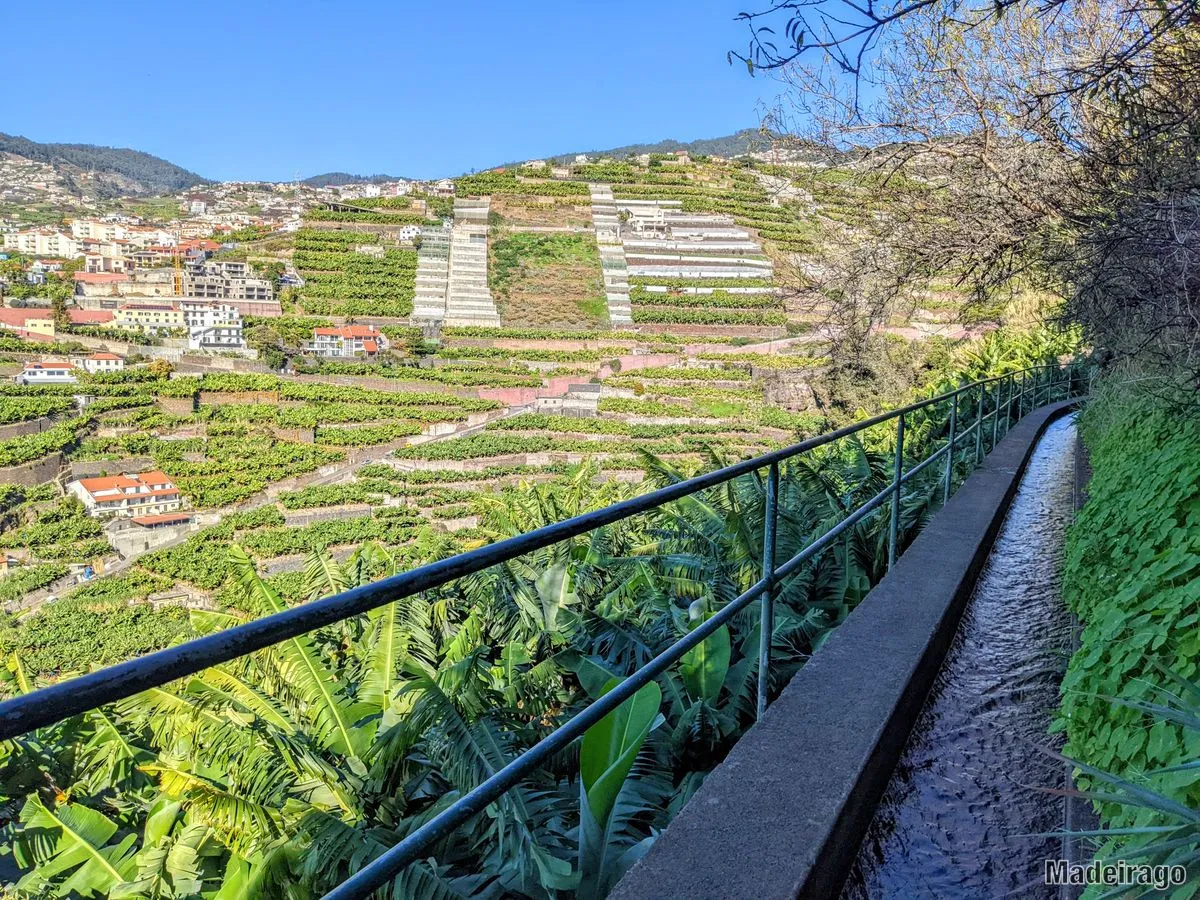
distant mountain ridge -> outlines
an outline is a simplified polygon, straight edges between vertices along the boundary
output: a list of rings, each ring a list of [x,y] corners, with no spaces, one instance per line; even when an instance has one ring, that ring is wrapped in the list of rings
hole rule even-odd
[[[342,172],[330,172],[303,179],[301,183],[313,187],[340,186],[354,184],[378,184],[388,182],[413,180],[400,176],[377,174],[365,176]]]
[[[578,153],[585,153],[589,156],[608,156],[617,158],[648,153],[672,153],[683,150],[690,154],[734,157],[757,151],[770,150],[774,136],[757,128],[747,128],[728,135],[682,142],[672,139],[665,139],[657,142],[631,144],[608,149],[581,151],[546,157],[551,162],[571,162]]]
[[[41,143],[24,137],[0,133],[0,152],[10,153],[33,161],[53,166],[66,183],[82,189],[84,185],[99,196],[168,194],[212,181],[153,155],[136,150],[87,144]]]

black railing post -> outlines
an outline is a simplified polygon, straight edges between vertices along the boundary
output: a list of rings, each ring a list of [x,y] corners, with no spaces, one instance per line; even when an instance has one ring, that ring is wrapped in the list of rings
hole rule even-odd
[[[998,426],[1000,414],[1000,402],[1002,383],[997,381],[995,387],[995,408],[993,412],[992,431],[990,450],[994,450],[998,439]]]
[[[959,398],[959,394],[955,393],[953,398],[949,423],[949,431],[947,443],[947,457],[944,477],[943,496],[943,506],[947,503],[951,494],[953,468],[955,452],[957,422]]]
[[[977,403],[975,427],[975,465],[978,466],[982,458],[982,431],[983,425],[984,407],[987,395],[987,386],[984,382],[979,385],[979,397]]]
[[[888,554],[888,570],[892,569],[897,556],[899,514],[903,485],[903,462],[905,423],[905,416],[902,412],[897,419],[896,443],[894,463],[894,475],[892,505],[889,529]]]
[[[761,719],[767,707],[770,670],[771,645],[774,625],[775,573],[775,559],[779,484],[778,463],[773,463],[769,466],[765,500],[764,533],[762,556],[762,577],[768,581],[760,596],[760,638],[756,712],[756,719]]]

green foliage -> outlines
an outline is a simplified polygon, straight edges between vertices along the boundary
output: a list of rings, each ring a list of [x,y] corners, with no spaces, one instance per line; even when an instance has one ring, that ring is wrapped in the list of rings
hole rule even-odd
[[[586,203],[590,193],[587,183],[562,181],[519,179],[517,170],[510,170],[500,172],[490,171],[461,177],[456,180],[456,193],[460,195],[516,195],[539,196],[578,196],[581,203]]]
[[[5,616],[0,627],[0,654],[5,658],[17,654],[31,677],[41,677],[86,671],[91,667],[113,664],[164,647],[178,639],[186,630],[187,615],[181,608],[170,606],[156,609],[141,600],[151,593],[168,589],[171,581],[139,572],[108,578],[101,578],[79,587],[68,596],[40,607],[35,614],[22,618]]]
[[[298,491],[284,492],[279,495],[279,501],[287,510],[295,510],[358,503],[379,503],[382,494],[366,483],[356,482],[347,484],[310,486]]]
[[[0,424],[7,424],[64,412],[71,409],[75,406],[69,397],[21,396],[19,397],[0,397]]]
[[[1200,421],[1181,407],[1126,388],[1106,388],[1081,419],[1094,473],[1088,485],[1088,499],[1069,533],[1064,578],[1064,596],[1085,627],[1063,683],[1063,699],[1057,728],[1068,733],[1067,755],[1114,775],[1129,778],[1146,771],[1195,760],[1196,735],[1185,735],[1177,724],[1161,721],[1148,729],[1140,710],[1105,698],[1136,701],[1167,687],[1166,671],[1195,680],[1200,651],[1200,501],[1194,486],[1200,479]],[[1200,776],[1174,778],[1158,787],[1169,796],[1194,808],[1200,805]],[[1147,824],[1144,811],[1134,818],[1128,809],[1102,804],[1103,821],[1111,827]]]
[[[305,279],[301,302],[307,314],[351,316],[359,315],[406,316],[412,312],[417,256],[414,250],[394,248],[386,249],[382,258],[355,252],[355,246],[379,243],[378,235],[304,229],[296,233],[295,264]],[[326,213],[322,216],[370,217],[379,216],[388,221],[396,221],[396,217],[386,213]]]
[[[338,427],[321,429],[316,436],[316,442],[321,445],[343,447],[362,447],[391,442],[401,438],[421,434],[421,427],[415,423],[401,421],[372,426],[349,428]]]
[[[74,445],[82,428],[90,422],[90,418],[82,417],[60,423],[45,431],[30,435],[21,436],[0,442],[0,466],[16,466],[35,460],[57,451],[65,451]]]
[[[0,534],[0,547],[29,549],[37,559],[76,562],[85,562],[110,551],[110,547],[98,520],[88,515],[82,503],[72,496],[62,499],[59,504],[38,514],[36,521]]]
[[[458,795],[480,784],[600,692],[676,639],[707,610],[717,610],[760,578],[762,482],[746,478],[647,516],[636,517],[205,672],[39,733],[33,740],[56,751],[15,759],[12,766],[73,787],[68,802],[103,816],[120,815],[121,865],[99,891],[130,892],[132,873],[152,879],[169,844],[172,875],[195,884],[273,883],[319,894],[344,879]],[[554,760],[429,852],[439,865],[417,864],[396,885],[400,896],[450,896],[493,883],[511,895],[603,894],[753,719],[758,639],[754,617],[737,617],[594,728],[582,740],[578,778],[569,762]],[[371,517],[323,522],[304,528],[262,527],[261,510],[236,523],[233,516],[181,545],[139,558],[144,568],[220,591],[234,612],[194,614],[193,626],[202,633],[286,608],[279,589],[298,601],[351,587],[447,554],[454,545],[422,526],[415,510],[384,508]],[[884,571],[884,517],[861,522],[780,591],[774,647],[776,691]],[[848,498],[871,496],[887,481],[889,461],[852,446],[785,469],[781,479],[780,555],[792,554],[813,532],[843,517]],[[500,539],[632,496],[631,486],[597,479],[598,468],[572,468],[561,482],[481,495],[479,541]],[[66,894],[76,849],[42,841],[37,854],[21,857],[51,891]],[[310,551],[305,578],[258,579],[249,557]],[[360,471],[362,480],[403,487],[440,480],[375,464]],[[900,524],[906,537],[919,527],[928,487],[918,483]],[[680,478],[669,463],[646,456],[647,488]],[[109,854],[117,834],[103,827],[85,835],[94,853]],[[359,549],[343,566],[329,558],[326,548],[368,542]],[[27,781],[4,779],[14,803],[34,794]],[[456,494],[424,491],[416,499],[449,506]],[[56,828],[15,827],[18,842]],[[486,442],[515,437],[484,433]],[[660,721],[662,738],[648,737]]]
[[[67,574],[68,566],[58,563],[53,563],[12,569],[0,582],[0,603],[13,603],[21,600],[25,594],[48,585]]]

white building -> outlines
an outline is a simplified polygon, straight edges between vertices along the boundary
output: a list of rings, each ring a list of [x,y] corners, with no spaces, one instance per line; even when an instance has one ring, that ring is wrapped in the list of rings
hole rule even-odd
[[[413,224],[403,225],[398,231],[397,235],[398,241],[412,243],[415,239],[421,235],[421,226]]]
[[[242,318],[238,307],[227,303],[187,299],[183,299],[180,305],[186,322],[189,350],[242,350],[246,348]]]
[[[67,490],[81,500],[91,515],[99,517],[128,517],[163,514],[179,509],[183,503],[180,492],[170,479],[159,470],[141,474],[122,475],[80,479],[67,485]]]
[[[82,245],[68,233],[60,230],[40,228],[8,233],[4,234],[3,247],[7,250],[13,250],[26,255],[63,257],[72,258],[82,255]]]
[[[337,358],[374,357],[381,350],[386,350],[388,346],[387,338],[380,332],[368,326],[354,325],[314,329],[310,350],[317,356],[325,358]]]
[[[80,356],[72,357],[70,361],[76,368],[81,369],[90,374],[99,374],[122,371],[125,366],[124,358],[116,354],[105,352],[97,352],[87,356]]]
[[[70,362],[55,360],[44,360],[39,362],[28,362],[14,380],[18,383],[28,385],[51,384],[70,384],[77,383],[75,366]]]

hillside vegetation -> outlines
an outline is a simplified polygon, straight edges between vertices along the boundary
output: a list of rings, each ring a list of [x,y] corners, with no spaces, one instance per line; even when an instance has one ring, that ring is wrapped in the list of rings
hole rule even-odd
[[[0,133],[0,152],[5,152],[54,166],[62,174],[75,179],[85,175],[95,180],[96,194],[103,196],[132,195],[148,195],[172,193],[197,185],[210,183],[208,179],[158,157],[136,150],[85,144],[41,143],[22,137]]]

